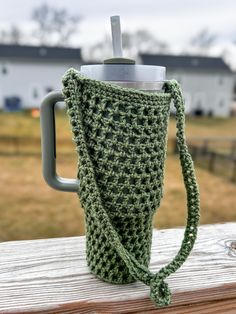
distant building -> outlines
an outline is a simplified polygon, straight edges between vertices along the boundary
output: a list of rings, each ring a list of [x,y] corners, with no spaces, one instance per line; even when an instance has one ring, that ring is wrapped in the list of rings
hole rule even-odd
[[[56,47],[20,46],[22,45],[0,45],[0,109],[6,109],[11,110],[21,106],[24,108],[38,107],[42,98],[51,90],[60,90],[62,86],[61,79],[66,70],[71,67],[78,69],[82,63],[81,53],[80,49]]]
[[[233,99],[234,81],[233,73],[222,58],[214,57],[192,56],[189,55],[185,56],[145,54],[140,54],[139,56],[141,64],[165,66],[167,70],[167,79],[176,79],[181,85],[185,100],[186,113],[192,114],[220,116],[224,117],[229,116],[232,110]]]

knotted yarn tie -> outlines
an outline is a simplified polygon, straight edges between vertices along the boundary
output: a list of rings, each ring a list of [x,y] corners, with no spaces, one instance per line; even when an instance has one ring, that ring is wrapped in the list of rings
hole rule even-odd
[[[159,278],[159,274],[157,272],[150,281],[150,285],[149,283],[150,289],[150,297],[153,301],[158,307],[163,307],[169,305],[171,302],[171,292],[168,286],[168,285],[163,279]]]

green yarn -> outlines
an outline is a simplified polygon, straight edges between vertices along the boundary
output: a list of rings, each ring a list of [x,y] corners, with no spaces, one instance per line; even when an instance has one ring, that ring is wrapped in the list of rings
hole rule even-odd
[[[185,261],[192,249],[197,235],[197,229],[200,215],[199,194],[192,160],[187,148],[184,132],[185,124],[184,103],[180,88],[176,81],[169,81],[164,84],[165,93],[151,93],[125,88],[112,84],[90,79],[82,76],[75,69],[69,69],[63,77],[63,91],[79,160],[78,169],[78,178],[80,182],[78,189],[81,204],[85,212],[86,234],[86,252],[87,262],[90,269],[98,278],[111,283],[127,283],[139,280],[150,287],[150,297],[158,307],[169,305],[171,301],[171,292],[164,279],[177,270]],[[163,193],[164,161],[166,156],[167,133],[171,99],[176,107],[177,133],[177,144],[179,152],[184,182],[186,189],[188,214],[184,236],[180,249],[172,261],[156,273],[151,273],[148,268],[150,261],[153,216],[160,204]]]

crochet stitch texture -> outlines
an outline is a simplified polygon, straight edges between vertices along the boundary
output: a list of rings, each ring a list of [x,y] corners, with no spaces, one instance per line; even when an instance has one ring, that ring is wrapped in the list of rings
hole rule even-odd
[[[164,86],[165,93],[150,93],[121,87],[112,84],[90,79],[82,76],[75,69],[69,69],[63,77],[63,90],[68,114],[79,159],[77,176],[80,181],[78,189],[78,195],[85,213],[86,233],[86,252],[87,262],[90,269],[98,278],[111,283],[127,283],[139,280],[150,287],[150,297],[158,307],[165,306],[171,303],[171,292],[164,279],[177,270],[185,261],[192,249],[196,238],[200,214],[199,193],[192,160],[187,148],[184,132],[185,123],[184,104],[180,87],[176,81],[166,82]],[[172,261],[156,273],[151,273],[148,268],[150,260],[153,216],[160,204],[163,193],[164,163],[166,155],[166,140],[171,99],[176,107],[177,133],[177,144],[179,151],[183,177],[186,189],[188,214],[184,236],[180,249]]]

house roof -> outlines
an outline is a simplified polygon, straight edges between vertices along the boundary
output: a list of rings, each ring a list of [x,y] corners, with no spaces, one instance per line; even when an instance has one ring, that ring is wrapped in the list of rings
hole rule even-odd
[[[143,64],[148,65],[155,65],[164,66],[168,69],[172,68],[173,69],[193,69],[206,71],[211,70],[217,70],[231,72],[231,70],[227,64],[226,64],[222,58],[218,57],[195,56],[193,55],[173,55],[155,54],[151,54],[141,53],[139,56]]]
[[[0,44],[0,58],[13,59],[32,59],[41,61],[42,60],[52,61],[55,60],[66,61],[64,60],[74,61],[78,62],[78,61],[82,62],[81,51],[80,47],[79,49],[71,48],[59,47],[37,46],[15,45],[10,45]]]

